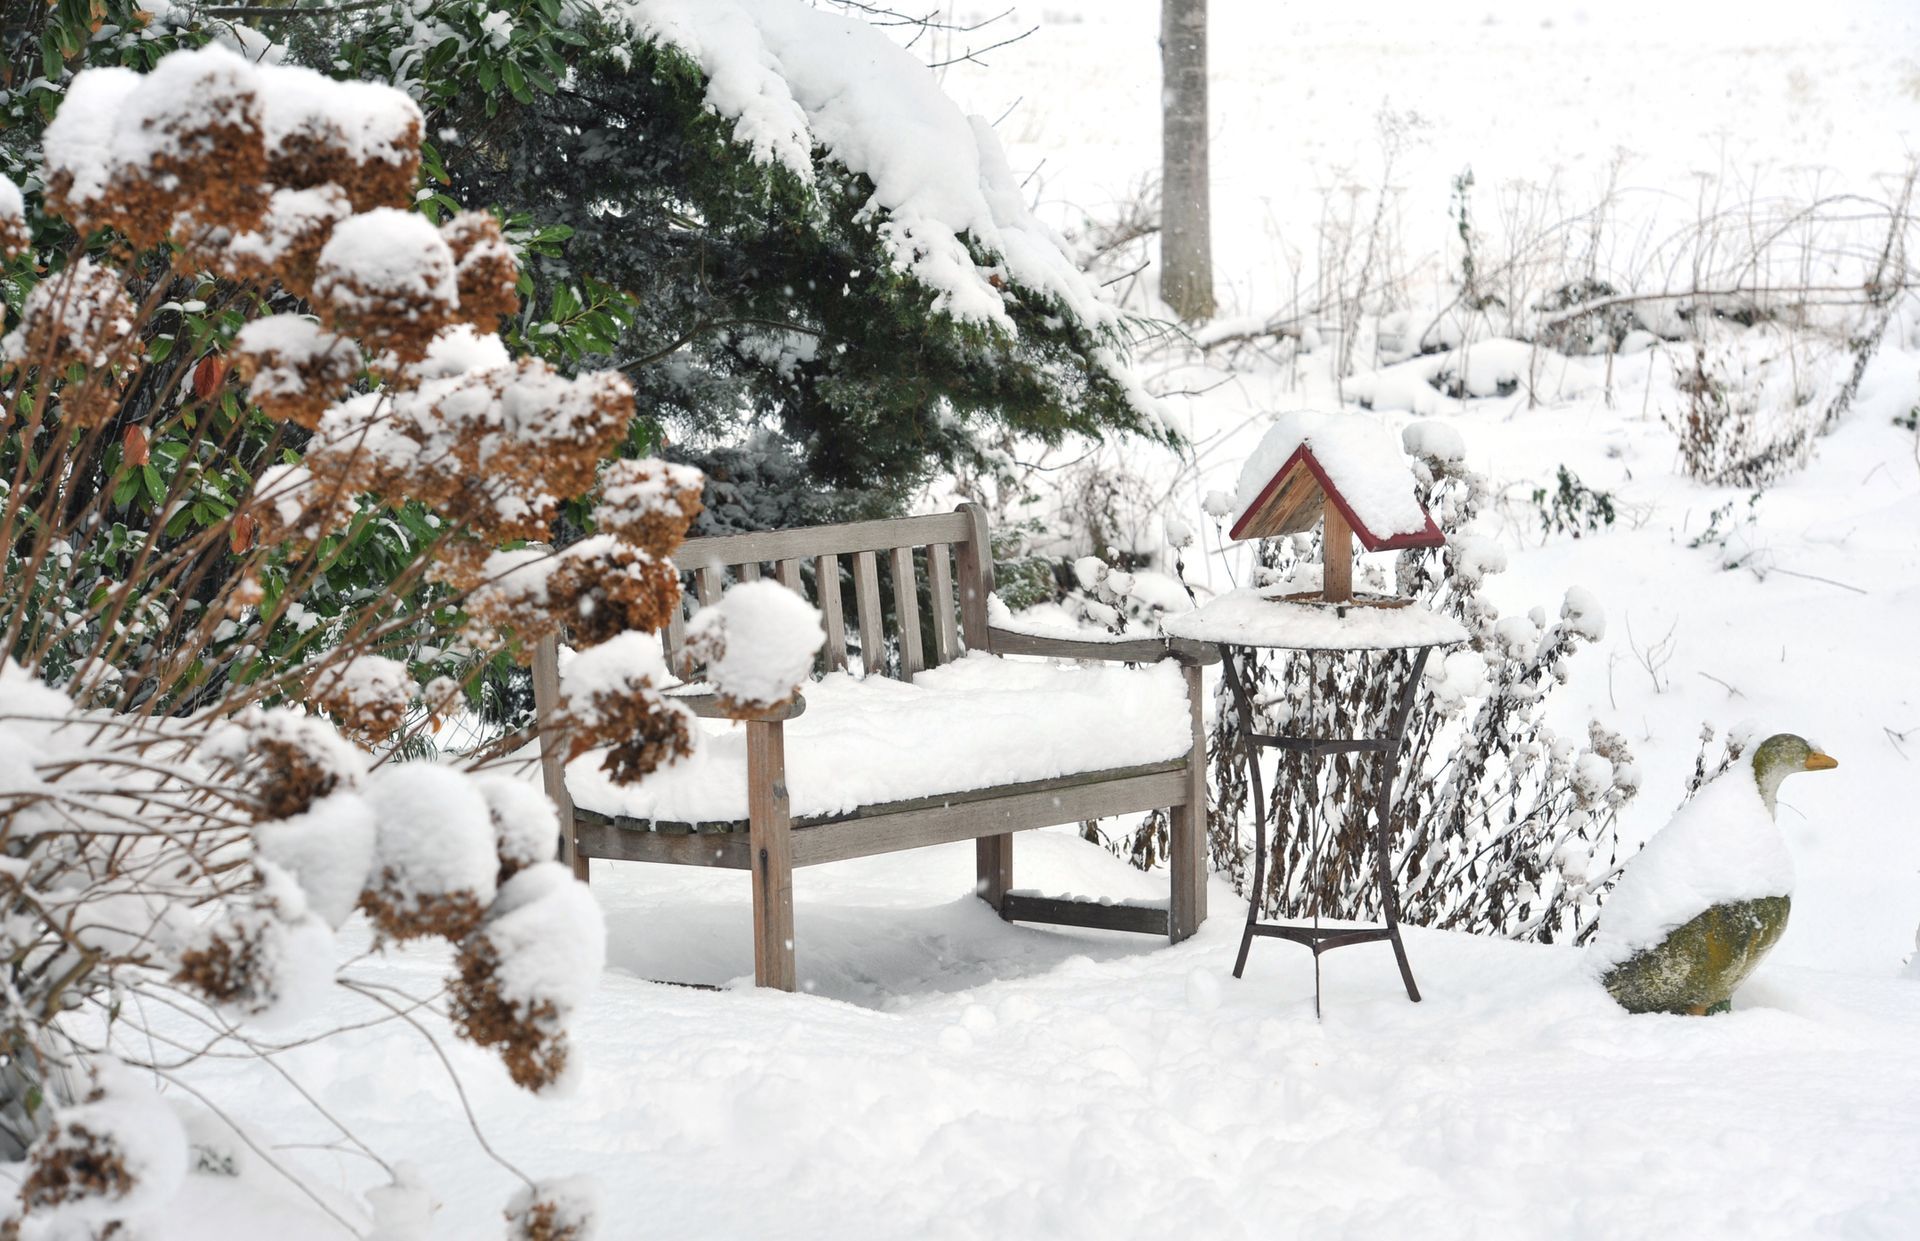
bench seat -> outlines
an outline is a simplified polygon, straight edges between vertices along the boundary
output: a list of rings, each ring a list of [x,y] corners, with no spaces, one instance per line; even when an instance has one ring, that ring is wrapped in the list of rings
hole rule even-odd
[[[1065,664],[974,653],[917,674],[911,682],[834,672],[804,687],[805,712],[786,723],[786,782],[791,815],[797,821],[830,819],[861,809],[1184,759],[1191,748],[1185,681],[1178,665]],[[598,751],[583,755],[568,767],[567,786],[575,806],[630,828],[678,830],[747,827],[749,784],[746,727],[726,719],[701,719],[697,752],[634,786],[615,786],[605,776]]]

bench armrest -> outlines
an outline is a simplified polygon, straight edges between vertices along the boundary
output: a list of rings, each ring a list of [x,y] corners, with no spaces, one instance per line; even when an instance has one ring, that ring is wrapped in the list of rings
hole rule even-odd
[[[723,705],[717,696],[710,693],[677,695],[668,693],[669,700],[681,704],[698,717],[744,721],[774,722],[794,718],[804,713],[806,706],[804,698],[798,694],[788,703],[760,709],[744,709]]]
[[[992,652],[1002,655],[1026,655],[1059,658],[1149,663],[1171,658],[1183,663],[1209,664],[1219,662],[1218,650],[1211,645],[1182,639],[1164,637],[1098,641],[1022,633],[990,625],[988,631]]]

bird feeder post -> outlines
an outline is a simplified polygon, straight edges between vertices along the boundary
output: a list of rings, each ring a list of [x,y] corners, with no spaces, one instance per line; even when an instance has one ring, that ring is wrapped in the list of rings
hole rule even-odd
[[[1337,506],[1329,501],[1324,507],[1322,551],[1323,567],[1323,599],[1329,603],[1344,604],[1352,600],[1352,528]]]

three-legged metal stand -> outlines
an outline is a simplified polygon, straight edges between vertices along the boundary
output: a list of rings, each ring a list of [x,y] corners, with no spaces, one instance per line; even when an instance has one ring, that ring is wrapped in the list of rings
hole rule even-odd
[[[1220,644],[1225,674],[1238,708],[1256,819],[1255,861],[1246,926],[1233,974],[1240,978],[1255,936],[1289,940],[1309,947],[1314,956],[1316,1017],[1320,1015],[1321,997],[1319,957],[1337,947],[1386,940],[1391,943],[1409,999],[1419,1003],[1420,997],[1401,938],[1390,861],[1391,818],[1398,758],[1430,646],[1415,647],[1411,666],[1383,739],[1316,738],[1258,733],[1252,701],[1227,644]],[[1374,753],[1380,757],[1375,836],[1375,868],[1384,926],[1325,928],[1318,925],[1317,899],[1314,926],[1260,922],[1259,916],[1264,886],[1268,824],[1258,752],[1262,747],[1305,754],[1317,759],[1343,752]]]

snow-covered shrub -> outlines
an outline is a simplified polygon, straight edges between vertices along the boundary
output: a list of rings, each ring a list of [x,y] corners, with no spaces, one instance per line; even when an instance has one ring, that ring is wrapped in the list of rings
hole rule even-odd
[[[1547,941],[1576,935],[1591,924],[1612,872],[1615,814],[1638,788],[1633,757],[1624,739],[1592,723],[1584,737],[1562,737],[1545,721],[1546,700],[1567,677],[1574,652],[1604,634],[1604,613],[1588,591],[1570,589],[1556,617],[1543,610],[1504,617],[1481,589],[1486,576],[1505,568],[1505,555],[1474,523],[1489,494],[1484,479],[1464,467],[1456,433],[1438,424],[1415,424],[1406,434],[1423,502],[1450,537],[1445,549],[1401,551],[1390,587],[1463,622],[1472,638],[1465,648],[1433,653],[1402,752],[1389,861],[1405,920],[1427,925]],[[1295,915],[1314,909],[1331,918],[1378,918],[1374,836],[1378,768],[1370,755],[1318,760],[1287,754],[1274,757],[1266,785],[1275,825],[1261,906],[1268,915]],[[1381,736],[1411,664],[1404,654],[1273,653],[1242,661],[1264,731],[1335,737]],[[1244,891],[1250,880],[1249,798],[1236,710],[1223,698],[1210,742],[1213,794],[1209,826],[1214,865]],[[1303,559],[1315,559],[1310,539],[1263,541],[1262,577],[1284,580]]]
[[[698,510],[699,476],[656,461],[610,467],[597,512],[607,532],[572,549],[501,551],[512,540],[551,540],[562,504],[591,505],[602,467],[634,417],[631,390],[617,373],[566,375],[477,329],[508,307],[513,261],[492,221],[457,216],[444,231],[405,211],[419,159],[419,110],[399,92],[261,65],[214,47],[166,57],[150,75],[91,69],[78,75],[47,137],[48,207],[81,232],[107,225],[212,269],[230,306],[217,333],[168,358],[177,335],[147,262],[108,245],[52,269],[20,299],[0,353],[0,453],[5,651],[0,652],[0,956],[0,1157],[27,1161],[4,1236],[137,1235],[141,1218],[168,1209],[189,1149],[182,1129],[126,1119],[147,1105],[114,1083],[117,1061],[172,1083],[201,1056],[148,1024],[159,1008],[205,1025],[224,1054],[271,1054],[260,1028],[317,1013],[341,995],[432,1037],[431,1021],[495,1052],[516,1083],[542,1091],[569,1069],[568,1028],[603,965],[603,930],[592,898],[554,859],[559,823],[545,796],[478,753],[441,763],[396,761],[411,738],[462,698],[459,682],[415,672],[423,647],[478,663],[526,653],[525,639],[601,614],[622,626],[659,624],[678,598],[678,579],[658,571]],[[406,603],[378,594],[325,629],[307,621],[302,599],[339,589],[330,571],[365,532],[405,519],[430,536],[394,544],[389,583],[438,582],[438,593]],[[348,971],[334,933],[361,910],[384,945],[439,939],[456,952],[444,997],[364,985]],[[618,778],[638,779],[686,748],[685,714],[657,694],[656,683],[607,677],[579,710],[619,721],[624,739],[677,729],[678,745],[623,750]],[[208,494],[192,450],[257,435],[265,468],[248,484]],[[431,1201],[402,1176],[372,1208],[374,1236]],[[538,1192],[522,1229],[584,1229],[573,1198]],[[151,498],[161,517],[140,532],[125,525],[126,485]],[[312,296],[320,324],[240,289]],[[266,417],[250,416],[226,381],[236,369]],[[259,658],[275,631],[294,634],[275,661]]]
[[[1803,466],[1811,453],[1826,402],[1816,385],[1824,369],[1810,357],[1799,356],[1806,348],[1790,329],[1763,324],[1731,337],[1712,324],[1702,324],[1692,342],[1687,364],[1675,379],[1685,404],[1666,412],[1666,420],[1678,438],[1682,471],[1700,482],[1757,489]]]

